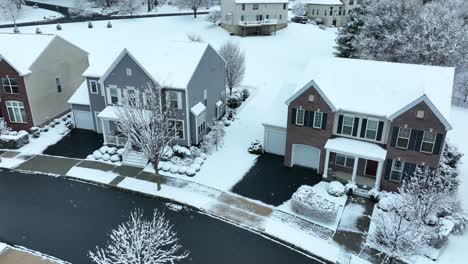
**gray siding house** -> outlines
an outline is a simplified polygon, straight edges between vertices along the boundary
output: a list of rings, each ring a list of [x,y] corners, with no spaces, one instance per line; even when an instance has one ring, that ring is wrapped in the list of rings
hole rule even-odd
[[[74,115],[75,123],[78,128],[93,130],[104,135],[104,143],[108,145],[125,146],[127,142],[127,138],[120,134],[117,128],[118,119],[116,110],[123,98],[131,93],[141,102],[145,103],[143,90],[149,85],[160,85],[163,89],[162,100],[169,107],[173,109],[174,135],[177,139],[177,144],[188,146],[199,144],[206,132],[211,121],[221,118],[225,112],[225,62],[211,46],[205,43],[189,42],[170,42],[165,44],[160,43],[150,51],[144,48],[128,47],[124,49],[113,59],[108,61],[107,66],[91,64],[84,74],[86,79],[69,101]]]

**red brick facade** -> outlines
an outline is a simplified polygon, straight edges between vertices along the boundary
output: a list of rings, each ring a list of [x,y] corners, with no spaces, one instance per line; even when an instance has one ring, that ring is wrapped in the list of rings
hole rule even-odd
[[[23,130],[29,130],[33,125],[33,121],[26,90],[24,79],[23,77],[19,75],[17,71],[12,67],[4,60],[0,60],[0,80],[5,77],[14,78],[17,80],[18,88],[18,94],[10,94],[6,93],[2,84],[0,82],[0,110],[4,119],[7,123],[9,127],[16,131]],[[6,105],[6,101],[18,101],[23,102],[27,117],[27,122],[23,123],[14,123],[10,122],[10,120]]]

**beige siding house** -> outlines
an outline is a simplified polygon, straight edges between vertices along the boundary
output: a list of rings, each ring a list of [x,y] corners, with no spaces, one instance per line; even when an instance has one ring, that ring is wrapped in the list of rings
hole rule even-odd
[[[321,23],[326,26],[334,26],[338,27],[343,26],[348,22],[348,16],[350,13],[357,5],[362,3],[362,0],[306,0],[302,2],[304,2],[307,7],[306,16],[310,19]]]
[[[288,16],[288,0],[221,0],[221,6],[222,18],[221,20],[223,28],[232,33],[238,35],[246,36],[247,35],[269,35],[287,26]]]

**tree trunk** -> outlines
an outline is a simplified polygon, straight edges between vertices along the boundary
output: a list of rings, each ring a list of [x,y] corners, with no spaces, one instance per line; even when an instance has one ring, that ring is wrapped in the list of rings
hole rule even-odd
[[[197,18],[197,8],[193,8],[194,14],[194,18]]]
[[[150,12],[152,11],[151,1],[153,0],[147,0],[147,6],[148,10],[147,8],[148,12]]]
[[[158,171],[158,165],[159,161],[157,160],[153,162],[152,162],[154,170],[155,170],[155,175],[157,187],[157,191],[160,191],[161,189],[161,176]]]
[[[234,87],[228,87],[229,89],[229,93],[231,97],[232,95],[232,88]]]

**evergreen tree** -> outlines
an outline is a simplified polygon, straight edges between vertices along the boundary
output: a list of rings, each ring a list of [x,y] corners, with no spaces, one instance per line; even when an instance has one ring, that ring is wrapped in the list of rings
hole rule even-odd
[[[349,20],[348,24],[340,28],[339,27],[338,36],[336,42],[337,46],[335,46],[336,51],[335,54],[337,57],[348,58],[356,58],[356,50],[353,45],[355,37],[359,32],[360,28],[364,25],[363,14],[364,14],[364,10],[360,4],[354,9],[349,16]]]

